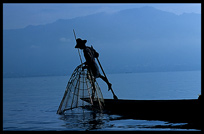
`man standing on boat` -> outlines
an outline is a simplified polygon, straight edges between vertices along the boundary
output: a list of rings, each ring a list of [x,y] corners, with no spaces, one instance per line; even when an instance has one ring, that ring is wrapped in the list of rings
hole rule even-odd
[[[76,44],[75,48],[78,48],[83,50],[84,56],[86,60],[85,64],[87,68],[91,70],[93,75],[96,80],[96,78],[100,78],[104,81],[105,81],[108,86],[109,89],[107,90],[110,90],[112,85],[111,82],[110,84],[106,77],[102,76],[99,71],[99,68],[95,61],[96,60],[94,59],[99,57],[99,53],[97,52],[96,51],[93,47],[89,47],[85,45],[87,41],[88,40],[83,40],[79,38],[77,39],[76,40],[77,44]]]

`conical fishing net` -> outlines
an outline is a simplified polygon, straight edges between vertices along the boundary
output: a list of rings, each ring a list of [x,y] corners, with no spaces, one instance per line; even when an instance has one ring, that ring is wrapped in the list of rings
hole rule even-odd
[[[88,69],[84,68],[84,66],[86,65],[82,64],[78,66],[77,66],[68,82],[65,92],[59,107],[57,113],[59,114],[63,113],[67,110],[70,110],[76,108],[84,108],[89,107],[96,108],[100,110],[102,110],[103,109],[104,101],[100,88],[97,82],[94,78],[92,74]]]

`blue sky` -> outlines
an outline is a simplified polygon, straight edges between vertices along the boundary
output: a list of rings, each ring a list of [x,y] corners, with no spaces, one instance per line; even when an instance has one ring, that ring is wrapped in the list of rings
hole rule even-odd
[[[14,29],[23,28],[29,25],[41,25],[54,22],[55,21],[59,19],[69,19],[77,17],[84,16],[101,12],[112,13],[122,10],[132,8],[136,8],[144,6],[152,6],[158,9],[165,11],[171,12],[176,14],[179,15],[183,13],[197,13],[201,14],[201,4],[199,3],[194,3],[188,4],[190,3],[172,4],[151,4],[131,3],[127,4],[121,3],[115,4],[117,3],[111,4],[76,4],[72,3],[62,4],[48,4],[50,3],[41,4],[35,3],[37,4],[27,4],[29,3],[20,4],[4,3],[3,6],[3,29]]]

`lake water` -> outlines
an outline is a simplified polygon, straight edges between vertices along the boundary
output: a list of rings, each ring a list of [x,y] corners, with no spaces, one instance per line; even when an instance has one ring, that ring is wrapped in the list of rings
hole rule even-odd
[[[185,123],[173,123],[155,120],[146,120],[126,119],[118,115],[111,115],[99,113],[95,113],[91,111],[86,110],[82,113],[78,112],[75,110],[69,112],[65,115],[60,115],[56,114],[57,110],[62,98],[68,81],[71,76],[52,76],[48,77],[36,77],[14,78],[3,78],[3,130],[26,130],[30,131],[35,130],[72,131],[83,131],[87,130],[100,131],[120,131],[120,130],[124,131],[129,130],[133,131],[138,130],[148,130],[152,131],[157,130],[177,130],[175,131],[197,130],[195,129],[182,129],[175,126],[185,125]],[[165,72],[143,73],[134,73],[112,74],[107,74],[108,79],[113,85],[112,87],[119,99],[149,100],[152,99],[197,99],[199,94],[201,93],[201,71],[182,71],[178,72]],[[98,79],[98,82],[101,88],[104,98],[112,98],[112,95],[107,86],[102,80]],[[164,126],[160,128],[154,126]]]

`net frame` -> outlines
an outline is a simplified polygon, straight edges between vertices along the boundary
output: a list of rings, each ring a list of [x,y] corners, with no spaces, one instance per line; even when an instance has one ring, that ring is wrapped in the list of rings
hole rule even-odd
[[[84,63],[83,63],[76,67],[69,80],[67,84],[65,92],[58,109],[57,112],[57,114],[61,114],[68,110],[81,107],[82,108],[90,107],[97,109],[101,111],[103,110],[104,102],[103,96],[100,88],[90,69],[86,68]]]

